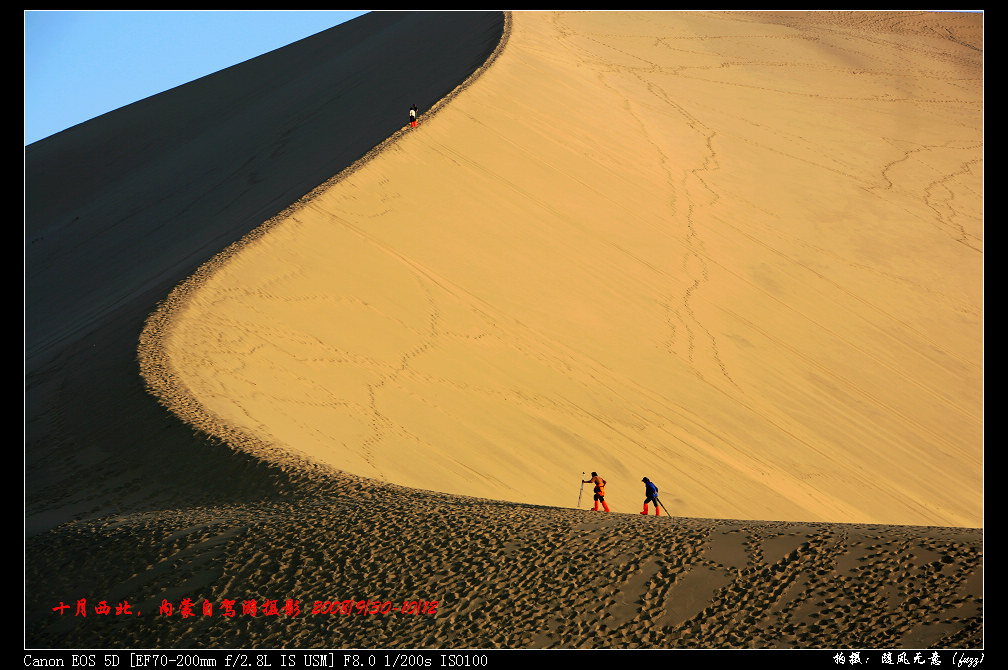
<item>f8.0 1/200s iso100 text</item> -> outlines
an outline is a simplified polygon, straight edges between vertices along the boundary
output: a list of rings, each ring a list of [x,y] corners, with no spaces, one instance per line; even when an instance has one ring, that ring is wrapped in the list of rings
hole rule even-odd
[[[489,657],[485,654],[437,653],[430,654],[411,652],[378,655],[374,654],[361,655],[357,654],[343,654],[343,667],[349,668],[360,667],[408,668],[415,667],[464,668],[483,668],[489,666]]]

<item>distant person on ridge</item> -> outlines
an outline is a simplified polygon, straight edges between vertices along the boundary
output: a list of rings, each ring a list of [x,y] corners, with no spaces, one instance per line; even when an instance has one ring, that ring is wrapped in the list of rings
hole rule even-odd
[[[656,516],[660,516],[660,504],[658,498],[658,487],[646,477],[641,480],[645,485],[645,493],[646,497],[644,501],[642,515],[648,515],[649,502],[653,502],[654,504]]]
[[[591,472],[592,477],[588,480],[583,480],[583,483],[594,483],[594,501],[595,499],[594,511],[598,511],[600,502],[603,506],[605,511],[609,513],[610,509],[604,499],[606,481],[595,472]]]
[[[409,118],[411,127],[416,127],[417,123],[417,106],[414,104],[409,111]]]

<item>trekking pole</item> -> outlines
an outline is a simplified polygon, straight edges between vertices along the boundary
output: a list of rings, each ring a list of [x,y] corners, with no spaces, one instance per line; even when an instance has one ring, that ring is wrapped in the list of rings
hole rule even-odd
[[[674,518],[668,511],[661,502],[659,498],[655,498],[658,503],[661,507],[672,520],[674,520]]]
[[[582,477],[581,486],[579,491],[578,508],[580,510],[580,506],[583,489],[584,479],[583,481],[584,474],[584,470],[582,473]]]

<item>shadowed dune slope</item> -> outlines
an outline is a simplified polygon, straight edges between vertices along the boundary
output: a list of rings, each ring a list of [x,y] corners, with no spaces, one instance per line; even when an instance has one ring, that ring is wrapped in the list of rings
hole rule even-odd
[[[30,145],[25,150],[25,338],[26,522],[30,532],[108,504],[123,505],[122,496],[174,495],[176,486],[200,492],[204,483],[163,480],[159,475],[185,463],[190,471],[204,466],[204,439],[166,414],[145,391],[136,361],[137,341],[147,316],[170,291],[208,259],[365,154],[401,126],[411,103],[426,108],[447,94],[482,64],[498,43],[504,21],[500,13],[387,13],[369,14],[270,53],[120,109]],[[96,483],[108,476],[127,488],[114,494]],[[213,477],[243,486],[242,477]]]

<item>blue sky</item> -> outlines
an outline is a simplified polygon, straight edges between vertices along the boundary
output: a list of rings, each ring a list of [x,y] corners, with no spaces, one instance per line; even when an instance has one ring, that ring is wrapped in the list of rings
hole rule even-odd
[[[26,145],[97,116],[286,45],[366,13],[366,9],[342,11],[24,11],[24,73],[25,109],[24,141]]]

